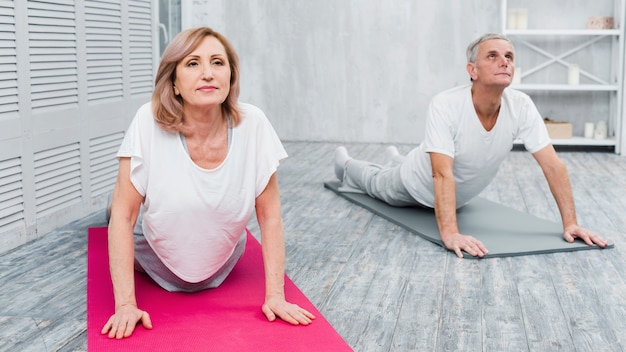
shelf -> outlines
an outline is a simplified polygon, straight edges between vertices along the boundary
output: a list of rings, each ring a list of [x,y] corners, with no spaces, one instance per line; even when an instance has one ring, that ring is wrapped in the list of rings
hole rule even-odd
[[[528,36],[544,36],[548,35],[569,36],[619,36],[622,32],[618,29],[602,29],[594,30],[586,29],[564,30],[537,29],[525,30],[511,30],[507,29],[503,31],[505,35]]]
[[[588,138],[573,136],[572,138],[566,139],[552,139],[552,144],[556,146],[586,146],[601,147],[605,146],[609,147],[617,145],[614,138],[610,138],[599,140]],[[516,145],[522,145],[522,141],[517,140],[513,142]]]
[[[608,133],[611,138],[600,140],[580,136],[567,139],[553,139],[551,144],[562,149],[611,149],[619,155],[626,144],[626,98],[624,82],[626,80],[625,51],[626,0],[612,0],[612,12],[607,6],[588,1],[585,8],[580,7],[562,6],[556,2],[549,3],[538,1],[529,3],[522,0],[501,0],[501,31],[510,38],[519,50],[517,66],[522,68],[516,84],[511,84],[510,88],[525,92],[531,95],[539,95],[541,103],[548,107],[558,106],[578,132],[582,124],[589,119],[595,123],[600,110],[606,107],[608,110],[607,123],[610,127]],[[591,15],[600,15],[613,18],[613,29],[596,29],[586,28]],[[569,102],[579,98],[589,99],[590,103],[579,111],[575,111],[577,105],[567,106]],[[571,80],[582,84],[573,85],[567,84],[570,77],[578,76],[579,80]],[[567,71],[567,76],[560,79],[563,69]],[[542,28],[548,26],[554,21],[554,29]],[[520,141],[515,141],[514,145],[521,145]]]
[[[619,87],[616,85],[588,84],[573,85],[565,84],[525,84],[513,84],[510,86],[511,88],[523,91],[605,91],[609,92],[614,91],[618,91]]]

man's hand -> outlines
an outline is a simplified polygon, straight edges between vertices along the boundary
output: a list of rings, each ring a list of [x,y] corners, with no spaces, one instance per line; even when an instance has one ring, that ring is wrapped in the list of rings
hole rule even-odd
[[[152,324],[148,313],[139,309],[134,305],[126,304],[117,308],[115,314],[111,316],[101,331],[101,334],[108,334],[109,339],[110,338],[122,339],[131,336],[137,324],[141,322],[144,328],[148,329],[152,329]]]
[[[274,321],[277,317],[293,325],[309,325],[315,317],[313,314],[295,304],[291,304],[284,299],[284,297],[276,296],[268,297],[262,307],[263,312],[269,321]]]
[[[584,241],[587,245],[591,246],[595,244],[603,248],[607,246],[608,242],[598,235],[591,231],[576,225],[571,225],[564,229],[563,237],[566,241],[570,243],[574,242],[574,238],[578,238]]]
[[[444,244],[449,250],[454,251],[459,258],[463,258],[462,250],[473,256],[483,257],[489,252],[486,248],[482,243],[482,242],[471,236],[470,236],[458,233],[445,236],[441,236]]]

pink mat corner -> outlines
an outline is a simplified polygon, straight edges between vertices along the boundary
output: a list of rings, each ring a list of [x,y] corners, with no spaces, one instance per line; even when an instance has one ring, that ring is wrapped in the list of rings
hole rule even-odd
[[[308,299],[289,278],[285,276],[285,292],[288,300],[312,312],[317,317],[310,326],[293,326],[282,321],[268,322],[261,310],[264,294],[264,278],[261,245],[249,232],[245,253],[224,283],[218,288],[195,293],[171,293],[160,288],[144,274],[136,273],[136,292],[139,305],[150,314],[153,325],[152,331],[139,326],[130,338],[119,340],[111,339],[99,333],[114,309],[112,286],[108,269],[107,228],[89,228],[88,241],[87,299],[87,330],[89,351],[304,351],[353,351],[350,347]]]

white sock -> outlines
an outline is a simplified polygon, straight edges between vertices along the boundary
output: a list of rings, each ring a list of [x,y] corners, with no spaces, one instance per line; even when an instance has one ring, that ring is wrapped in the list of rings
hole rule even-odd
[[[335,156],[334,169],[336,177],[341,181],[343,181],[344,175],[345,166],[347,162],[351,159],[346,148],[343,146],[339,146],[335,151]]]

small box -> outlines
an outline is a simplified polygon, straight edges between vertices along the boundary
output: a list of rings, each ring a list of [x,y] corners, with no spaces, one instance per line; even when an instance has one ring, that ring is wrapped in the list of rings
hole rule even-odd
[[[573,128],[572,124],[564,121],[555,121],[548,118],[543,118],[549,135],[551,139],[567,139],[572,138],[572,134]]]
[[[587,29],[613,29],[614,27],[614,18],[612,17],[594,16],[587,18]]]

